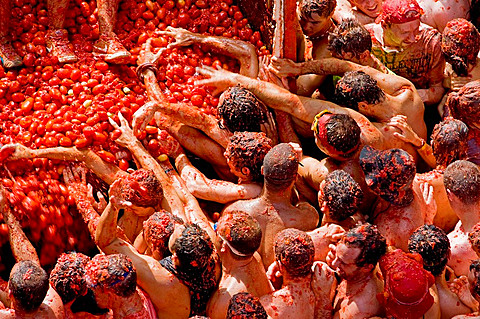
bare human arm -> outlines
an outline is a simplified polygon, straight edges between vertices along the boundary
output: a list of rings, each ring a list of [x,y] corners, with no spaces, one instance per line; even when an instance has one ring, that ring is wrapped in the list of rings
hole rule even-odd
[[[337,281],[335,276],[335,272],[324,262],[315,262],[313,266],[313,273],[311,285],[312,289],[314,292],[316,301],[315,312],[315,318],[332,318],[333,314],[333,301],[335,296],[337,285]]]
[[[317,60],[313,60],[305,62],[297,63],[287,59],[276,58],[272,58],[271,70],[279,76],[293,76],[307,74],[322,74],[326,75],[331,74],[337,74],[342,75],[349,71],[362,71],[375,79],[382,90],[389,94],[394,94],[403,87],[408,86],[415,88],[411,82],[404,78],[391,73],[387,74],[369,66],[365,66],[348,61],[335,58],[328,58]]]
[[[151,100],[134,113],[132,121],[133,130],[135,134],[139,134],[143,130],[153,117],[156,111],[160,110],[166,115],[170,116],[173,120],[178,121],[202,131],[215,141],[224,147],[226,147],[230,133],[226,130],[221,129],[218,125],[218,121],[212,116],[208,115],[196,108],[192,108],[189,104],[180,103],[172,104],[168,102],[165,96],[159,87],[155,73],[149,69],[145,69],[143,75],[148,97]],[[139,62],[144,63],[155,63],[161,53],[153,54],[151,44],[152,39],[148,39],[146,45],[145,50],[142,51],[139,57]]]
[[[163,134],[159,139],[161,144],[161,148],[167,155],[175,160],[175,165],[179,174],[184,181],[188,189],[195,197],[211,201],[222,203],[226,203],[241,199],[247,199],[255,197],[260,194],[261,186],[254,184],[238,184],[222,180],[213,180],[208,178],[199,170],[193,165],[183,151],[178,141],[168,134]],[[134,138],[131,132],[126,127],[120,129],[133,140]],[[201,144],[205,139],[201,139],[196,141],[197,144]],[[208,145],[201,145],[205,149]],[[211,139],[206,139],[212,143]]]
[[[100,178],[108,184],[112,183],[119,177],[126,176],[127,173],[116,166],[108,163],[101,159],[96,153],[89,149],[78,149],[75,147],[59,147],[40,149],[30,149],[20,144],[9,144],[2,147],[1,152],[7,151],[12,153],[6,160],[14,160],[24,158],[44,158],[69,161],[78,161],[82,162]]]
[[[92,238],[95,239],[96,230],[100,216],[99,212],[101,212],[110,207],[106,202],[100,192],[96,193],[100,201],[97,203],[93,197],[91,185],[87,184],[86,179],[86,170],[84,167],[78,166],[65,167],[63,171],[64,180],[70,194],[75,200],[77,208],[86,224]],[[121,228],[117,228],[117,236],[128,241],[128,240]]]
[[[437,83],[432,84],[429,88],[425,89],[417,89],[417,91],[419,95],[423,102],[427,105],[435,104],[439,102],[442,98],[445,92],[442,81]]]
[[[208,178],[194,166],[191,163],[188,159],[185,154],[182,154],[176,158],[175,165],[180,175],[185,182],[188,189],[195,197],[206,200],[222,203],[227,203],[242,199],[249,199],[257,197],[261,193],[261,188],[259,185],[250,183],[242,184],[238,184],[231,182],[220,180],[213,180]]]
[[[419,89],[418,92],[422,100],[426,105],[437,104],[442,98],[445,92],[445,90],[443,86],[444,72],[446,62],[443,53],[441,49],[441,42],[442,36],[440,32],[435,32],[435,35],[431,37],[430,41],[428,41],[428,46],[423,49],[432,55],[431,59],[433,63],[430,68],[428,75],[429,81],[428,88],[423,89]]]
[[[326,257],[329,251],[329,245],[334,245],[344,236],[345,230],[340,226],[332,223],[328,223],[311,231],[307,232],[311,237],[314,243],[315,251],[315,261],[326,261]]]
[[[35,249],[24,233],[19,222],[18,221],[11,210],[6,201],[5,190],[0,183],[0,209],[8,229],[9,240],[12,252],[16,262],[24,261],[29,260],[34,262],[40,265],[40,261],[37,253]]]
[[[117,221],[119,208],[126,208],[132,204],[122,198],[119,185],[121,181],[116,181],[111,185],[109,194],[110,196],[111,208],[105,209],[100,218],[95,235],[95,241],[101,250],[108,254],[122,253],[129,257],[132,261],[137,271],[137,284],[148,293],[158,312],[169,318],[187,318],[190,311],[189,299],[185,300],[178,296],[189,295],[188,288],[183,285],[179,285],[177,279],[169,275],[168,271],[161,267],[157,261],[151,257],[138,253],[134,247],[129,243],[122,239],[117,237]]]
[[[121,145],[127,147],[143,166],[153,170],[161,182],[164,189],[165,197],[169,196],[168,200],[173,213],[191,223],[196,223],[206,231],[218,249],[220,249],[219,243],[216,238],[216,234],[199,205],[197,199],[188,191],[184,182],[172,167],[168,161],[158,162],[147,152],[143,146],[135,137],[131,128],[121,114],[118,115],[122,126],[120,126],[112,120],[111,124],[123,133],[116,141]],[[167,190],[165,193],[165,186]]]
[[[196,68],[199,73],[208,77],[207,79],[196,81],[196,85],[211,85],[223,90],[231,86],[239,84],[252,92],[268,106],[274,109],[285,112],[305,122],[309,123],[313,122],[315,115],[324,110],[327,110],[333,113],[348,114],[355,120],[362,130],[361,138],[363,143],[381,148],[383,141],[383,135],[365,116],[351,109],[345,108],[333,103],[326,101],[299,96],[294,94],[283,88],[271,83],[253,79],[221,69],[217,70],[210,67]]]
[[[215,167],[221,166],[229,170],[224,154],[225,149],[220,145],[211,139],[199,130],[184,124],[178,121],[175,121],[160,112],[156,112],[155,119],[157,127],[166,131],[178,141],[182,146],[184,148],[200,158],[205,160],[210,163]]]
[[[240,69],[239,73],[252,78],[256,78],[258,74],[258,60],[255,47],[250,43],[240,40],[217,36],[204,35],[197,33],[193,33],[187,30],[180,28],[167,27],[166,31],[159,31],[158,34],[163,35],[167,35],[175,38],[176,42],[169,44],[168,48],[183,46],[188,46],[194,44],[199,44],[215,51],[221,54],[237,59],[240,64]]]
[[[433,168],[437,167],[435,156],[434,158],[432,147],[423,139],[418,136],[407,122],[407,117],[403,115],[397,115],[390,119],[387,125],[392,126],[400,130],[400,133],[394,131],[393,135],[399,139],[405,142],[410,143],[416,148],[418,153],[429,166]]]

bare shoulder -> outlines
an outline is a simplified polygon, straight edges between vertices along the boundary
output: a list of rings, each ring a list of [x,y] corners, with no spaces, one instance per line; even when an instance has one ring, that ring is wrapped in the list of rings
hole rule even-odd
[[[43,318],[56,318],[60,319],[65,317],[65,310],[61,298],[55,290],[50,286],[46,296],[40,308],[41,313],[47,315]]]
[[[239,211],[237,210],[244,211],[250,214],[250,212],[252,208],[257,206],[258,204],[258,200],[256,197],[255,199],[243,200],[239,200],[232,203],[227,206],[226,206],[222,212],[222,214],[229,213],[235,211]]]
[[[190,312],[190,293],[188,287],[181,282],[178,278],[166,269],[156,260],[150,257],[145,259],[149,265],[149,270],[150,274],[144,274],[141,276],[137,269],[138,277],[138,285],[149,295],[159,314],[159,317],[172,318],[186,318]]]
[[[319,220],[319,215],[316,209],[310,204],[306,202],[299,202],[296,206],[299,212],[299,224],[297,228],[305,230],[311,230],[315,229],[318,224]]]
[[[12,318],[18,318],[16,314],[15,310],[11,309],[0,309],[0,318],[8,319]]]

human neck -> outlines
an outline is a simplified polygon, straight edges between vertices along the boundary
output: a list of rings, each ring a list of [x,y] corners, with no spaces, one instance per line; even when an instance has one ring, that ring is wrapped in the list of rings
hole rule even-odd
[[[235,269],[246,266],[247,265],[251,263],[253,259],[253,255],[249,257],[243,258],[235,258],[229,248],[226,248],[228,251],[223,252],[221,256],[222,268],[222,270],[223,274],[230,273]]]
[[[478,205],[476,204],[472,204],[474,205],[463,205],[462,209],[458,210],[457,214],[462,224],[462,226],[465,232],[470,232],[477,223],[480,222],[480,209]]]
[[[439,275],[435,276],[435,282],[437,286],[440,286],[444,288],[448,288],[447,282],[445,278],[445,268]]]
[[[355,276],[353,276],[350,278],[345,279],[347,285],[355,287],[359,285],[362,285],[366,282],[364,281],[369,281],[372,277],[373,272],[371,271],[358,271]]]
[[[269,201],[276,202],[290,202],[293,188],[293,183],[290,185],[281,189],[277,186],[273,186],[273,188],[266,180],[262,191],[262,197]]]
[[[312,277],[312,275],[310,274],[301,277],[295,276],[297,277],[291,276],[287,273],[282,273],[283,277],[283,283],[282,287],[284,287],[288,285],[303,285],[307,284],[310,285]]]
[[[401,45],[391,40],[384,28],[382,26],[382,36],[384,47],[392,48],[393,49],[399,50],[401,49]]]

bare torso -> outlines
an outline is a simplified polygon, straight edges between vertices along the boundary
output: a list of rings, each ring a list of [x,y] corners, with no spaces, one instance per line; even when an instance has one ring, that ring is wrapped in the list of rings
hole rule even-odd
[[[386,237],[387,244],[401,249],[406,252],[408,252],[408,240],[411,234],[419,227],[425,224],[426,213],[427,207],[422,197],[414,191],[414,199],[409,205],[402,207],[391,204],[382,199],[379,200],[374,212],[374,224],[376,224],[380,233]]]
[[[465,232],[461,224],[461,221],[459,221],[456,226],[454,230],[450,233],[448,235],[451,247],[451,255],[449,259],[448,264],[454,271],[457,276],[465,275],[466,277],[468,274],[470,265],[472,260],[478,259],[478,256],[472,248],[468,240],[468,233]]]
[[[210,300],[207,307],[207,315],[213,319],[222,319],[226,317],[228,305],[232,296],[240,292],[248,292],[257,297],[260,297],[271,292],[273,290],[267,277],[260,257],[257,255],[247,264],[236,268],[229,272],[223,269],[222,276],[217,290],[215,291]]]
[[[30,313],[20,312],[13,309],[0,309],[0,318],[5,319],[13,318],[38,319],[60,319],[65,318],[65,312],[63,304],[60,297],[52,287],[50,287],[45,297],[43,302],[40,306],[37,311]]]
[[[290,203],[272,202],[262,196],[255,199],[242,201],[238,201],[226,207],[223,213],[236,210],[245,211],[258,221],[262,229],[262,241],[258,251],[262,258],[265,268],[267,268],[275,259],[273,250],[275,235],[282,230],[291,227],[306,231],[314,229],[318,223],[318,214],[314,208],[305,202],[295,206],[291,205]],[[288,198],[290,198],[291,194],[287,194]]]
[[[457,18],[462,18],[469,19],[470,1],[468,0],[418,0],[418,3],[425,13],[421,17],[422,22],[431,26],[437,29],[442,32],[446,25],[448,21]]]
[[[351,3],[347,0],[337,0],[337,5],[333,16],[334,20],[338,23],[343,19],[350,17],[354,17],[363,25],[375,22],[375,18],[370,17],[356,8],[357,7],[352,7]]]
[[[315,311],[315,296],[311,288],[310,277],[309,275],[307,278],[303,278],[293,283],[288,284],[282,287],[281,289],[264,296],[260,300],[270,318],[293,319],[302,318],[313,318]]]
[[[337,288],[337,293],[335,297],[334,306],[335,311],[334,318],[344,319],[363,318],[368,318],[382,314],[383,309],[378,300],[375,296],[379,293],[383,293],[383,285],[382,281],[378,279],[376,274],[373,273],[363,280],[354,283],[350,283],[345,280],[342,281]]]

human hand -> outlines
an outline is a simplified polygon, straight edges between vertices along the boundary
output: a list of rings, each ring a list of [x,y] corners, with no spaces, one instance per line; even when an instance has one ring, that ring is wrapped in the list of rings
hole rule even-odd
[[[215,90],[211,95],[216,95],[221,92],[222,92],[229,87],[237,84],[236,78],[237,74],[223,69],[220,66],[216,69],[212,67],[208,66],[201,67],[197,67],[196,70],[199,74],[208,77],[205,79],[195,81],[194,85],[199,85],[214,86]]]
[[[133,131],[136,136],[140,134],[155,115],[157,102],[156,102],[151,101],[146,103],[136,111],[133,115],[132,119],[132,123]]]
[[[326,234],[325,232],[325,238],[329,240],[332,244],[335,243],[337,243],[345,234],[345,229],[338,225],[332,223],[327,226]]]
[[[125,200],[122,193],[121,188],[122,190],[122,182],[123,182],[121,178],[120,178],[115,181],[115,182],[111,184],[109,191],[109,200],[112,205],[118,209],[125,209],[132,208],[133,204],[129,201]]]
[[[98,202],[95,199],[93,195],[93,188],[91,184],[87,184],[86,177],[87,169],[82,165],[76,165],[72,164],[64,168],[63,173],[64,180],[69,192],[74,198],[77,204],[84,200],[88,200],[92,205],[95,210],[100,213],[103,211],[107,204],[105,199],[101,193],[102,192],[97,192]]]
[[[272,57],[271,60],[269,67],[269,70],[277,76],[279,77],[283,77],[296,76],[300,74],[301,74],[301,64],[295,62],[289,59],[280,58],[276,57]]]
[[[279,267],[277,262],[275,261],[269,266],[266,273],[267,277],[272,283],[278,281],[282,276],[281,272],[279,271]]]
[[[329,247],[329,251],[326,258],[326,261],[329,266],[332,267],[332,264],[336,257],[336,245],[332,244],[330,244]]]
[[[303,150],[301,146],[297,143],[291,142],[288,144],[291,145],[293,148],[296,155],[296,157],[299,163],[302,160],[303,156]]]
[[[70,193],[74,197],[76,201],[80,198],[86,198],[89,191],[86,180],[86,170],[83,166],[79,165],[71,164],[73,165],[68,165],[63,169],[63,173],[64,181]]]
[[[280,87],[284,88],[288,90],[289,88],[288,79],[285,77],[281,77],[276,75],[269,67],[271,62],[270,61],[272,57],[271,55],[265,55],[259,57],[259,68],[258,79],[267,82],[272,83]]]
[[[422,196],[426,205],[425,220],[426,224],[433,224],[433,220],[436,214],[437,210],[437,205],[436,201],[434,197],[434,191],[433,186],[428,183],[429,182],[424,181],[419,184],[419,187],[422,194]]]
[[[158,31],[157,33],[160,35],[164,35],[169,36],[175,38],[176,41],[168,45],[167,48],[171,48],[183,46],[187,46],[191,45],[197,41],[200,41],[199,36],[185,29],[181,28],[175,28],[171,26],[167,27],[165,31]]]
[[[323,262],[318,261],[313,264],[313,275],[311,283],[311,287],[315,294],[317,298],[324,300],[328,300],[329,305],[333,300],[336,292],[337,282],[334,270],[330,268],[327,264]]]
[[[271,112],[266,108],[263,109],[263,110],[266,117],[266,121],[260,124],[260,130],[265,133],[267,137],[269,137],[272,141],[274,145],[278,144],[278,133],[276,123]]]
[[[271,73],[268,69],[270,62],[271,56],[267,55],[263,55],[265,56],[260,56],[258,57],[259,63],[259,70],[257,78],[260,80],[269,82],[269,73]]]
[[[461,276],[447,283],[450,290],[457,295],[461,302],[463,303],[474,311],[478,311],[479,305],[475,298],[471,295],[470,285],[466,276]]]
[[[112,118],[109,118],[109,121],[112,126],[116,129],[120,131],[121,131],[121,135],[115,140],[116,143],[124,147],[128,148],[128,146],[130,146],[134,144],[138,141],[129,125],[127,121],[119,111],[118,115],[120,123],[120,127]]]
[[[0,150],[0,162],[1,162],[7,159],[12,160],[14,160],[24,158],[31,158],[32,156],[31,149],[30,149],[26,147],[21,144],[15,143],[17,144],[7,144],[1,147]]]
[[[151,42],[154,39],[150,38],[146,41],[145,47],[142,51],[141,49],[139,56],[138,54],[138,64],[140,65],[146,63],[150,63],[155,64],[163,53],[167,48],[161,48],[157,53],[153,53]]]
[[[400,130],[400,133],[396,132],[393,133],[394,136],[403,141],[409,143],[418,148],[421,147],[424,141],[415,133],[411,127],[407,122],[407,117],[403,115],[397,115],[393,117],[387,123],[388,126],[394,127]]]

